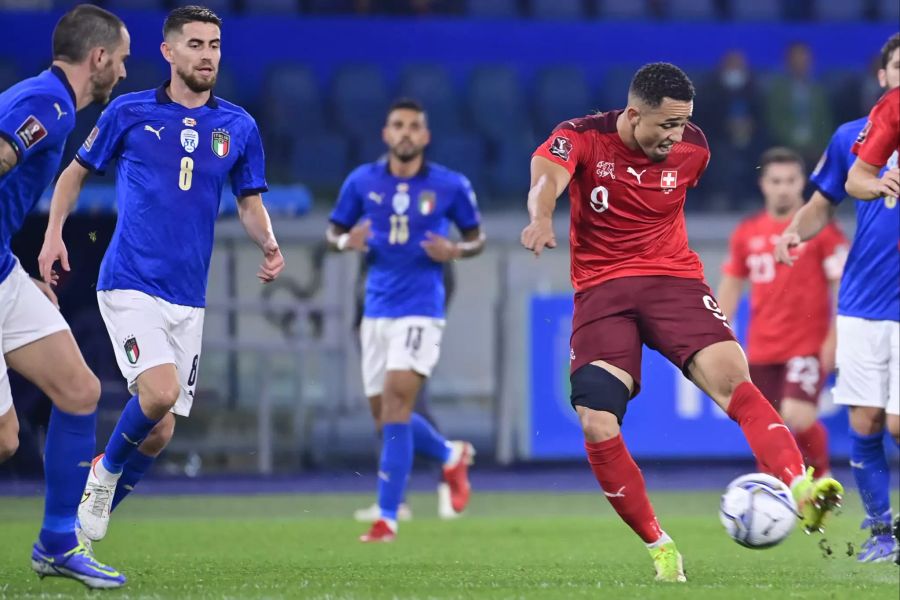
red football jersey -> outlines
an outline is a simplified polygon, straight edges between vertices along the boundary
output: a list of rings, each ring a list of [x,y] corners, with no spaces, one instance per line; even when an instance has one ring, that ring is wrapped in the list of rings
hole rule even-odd
[[[832,221],[817,236],[797,247],[798,257],[793,266],[776,263],[773,253],[775,244],[792,219],[776,220],[763,212],[743,221],[733,233],[730,242],[730,254],[723,266],[723,273],[750,281],[750,326],[748,334],[748,358],[751,363],[760,364],[784,363],[794,356],[817,355],[829,329],[832,312],[830,282],[840,278],[849,245],[839,227]]]
[[[683,210],[687,188],[695,186],[708,163],[710,154],[705,137],[699,128],[689,123],[684,132],[683,140],[673,146],[668,157],[663,162],[653,162],[641,151],[628,148],[618,135],[615,122],[622,111],[612,111],[563,122],[534,153],[566,168],[573,175],[568,189],[571,201],[570,234],[572,286],[580,291],[611,279],[631,276],[660,275],[702,279],[703,271],[699,256],[689,248]]]
[[[851,151],[865,162],[880,167],[884,166],[894,151],[900,152],[900,88],[896,88],[883,95],[870,112],[868,122],[860,133]]]

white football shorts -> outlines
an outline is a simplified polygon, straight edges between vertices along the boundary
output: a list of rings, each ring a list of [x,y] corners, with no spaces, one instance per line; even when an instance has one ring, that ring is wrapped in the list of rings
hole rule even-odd
[[[837,382],[833,392],[834,402],[841,405],[882,408],[889,414],[900,415],[900,322],[885,320],[872,320],[838,315],[837,320],[837,347],[836,352]]]
[[[366,396],[371,397],[381,394],[383,390],[386,370],[410,370],[429,378],[438,361],[445,320],[431,317],[410,316],[398,318],[363,318],[360,329],[363,383]]]
[[[202,334],[205,309],[172,304],[160,298],[135,290],[110,290],[97,292],[99,308],[113,346],[118,366],[132,394],[137,394],[137,377],[150,368],[164,364],[175,364],[181,388],[179,397],[171,412],[180,416],[189,416],[195,392],[202,342]]]
[[[18,263],[6,278],[0,284],[0,405],[0,415],[6,414],[12,406],[12,398],[4,355],[28,344],[60,331],[69,330],[68,325],[58,310],[40,290]]]

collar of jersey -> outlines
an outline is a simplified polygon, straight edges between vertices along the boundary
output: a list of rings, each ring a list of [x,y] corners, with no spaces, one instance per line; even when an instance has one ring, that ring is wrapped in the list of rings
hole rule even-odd
[[[175,103],[175,101],[167,94],[166,89],[170,84],[171,80],[166,80],[163,84],[156,89],[156,101],[160,104],[164,104]],[[209,98],[205,105],[210,108],[217,109],[219,105],[213,94],[211,92]]]
[[[72,100],[73,106],[77,105],[76,96],[74,91],[70,84],[64,71],[59,67],[55,65],[51,65],[50,70],[61,82],[69,94]]]
[[[429,172],[428,160],[423,160],[420,169],[410,178],[422,177],[426,177]],[[389,176],[398,179],[403,179],[392,174],[390,170],[390,164],[388,159],[383,159],[385,173]]]

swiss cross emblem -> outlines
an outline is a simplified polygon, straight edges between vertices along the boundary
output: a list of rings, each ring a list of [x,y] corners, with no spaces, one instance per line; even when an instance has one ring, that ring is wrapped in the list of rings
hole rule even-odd
[[[661,181],[660,185],[663,190],[670,191],[677,187],[677,170],[663,170],[661,176]]]

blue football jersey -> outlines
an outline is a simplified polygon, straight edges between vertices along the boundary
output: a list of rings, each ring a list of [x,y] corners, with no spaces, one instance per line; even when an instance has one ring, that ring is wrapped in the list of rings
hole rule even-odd
[[[229,180],[233,195],[241,197],[266,191],[264,155],[257,126],[253,118],[242,108],[213,96],[204,106],[189,109],[171,100],[164,85],[157,89],[123,95],[112,101],[77,154],[76,161],[91,170],[102,174],[111,160],[116,159],[117,226],[102,262],[97,286],[98,290],[128,289],[140,291],[178,305],[204,307],[209,266],[213,246],[214,228],[224,184]]]
[[[0,137],[12,146],[18,157],[16,166],[0,178],[0,283],[8,276],[15,264],[10,245],[12,236],[21,228],[25,218],[51,183],[59,169],[66,140],[75,125],[75,95],[63,71],[55,66],[37,75],[14,85],[0,94]]]
[[[402,179],[391,175],[386,160],[359,166],[345,180],[330,220],[337,225],[349,229],[362,220],[368,219],[371,223],[372,237],[366,259],[368,266],[364,315],[370,318],[416,316],[443,318],[445,295],[442,265],[432,260],[421,246],[428,232],[447,237],[451,220],[461,232],[480,227],[480,217],[474,192],[467,178],[461,174],[436,164],[426,162],[420,172],[412,178]]]
[[[838,301],[838,314],[873,320],[900,320],[900,227],[900,209],[895,198],[882,198],[870,201],[856,200],[857,227],[841,282]],[[834,134],[829,145],[812,174],[811,181],[820,192],[833,203],[840,204],[847,195],[844,188],[848,173],[856,157],[851,152],[852,145],[867,122],[866,117],[841,125]],[[885,168],[897,165],[898,157],[895,151]]]

